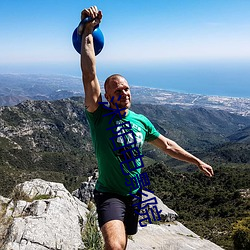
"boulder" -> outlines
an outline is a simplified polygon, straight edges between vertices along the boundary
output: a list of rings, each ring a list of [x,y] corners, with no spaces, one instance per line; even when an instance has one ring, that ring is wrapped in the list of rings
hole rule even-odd
[[[165,223],[160,225],[150,224],[145,227],[139,227],[138,233],[128,240],[127,250],[153,250],[151,249],[160,250],[223,250],[222,248],[215,244],[207,240],[201,238],[183,225],[177,221]]]
[[[7,229],[2,228],[2,233],[5,237],[0,244],[1,249],[6,250],[39,250],[52,249],[75,250],[84,249],[84,246],[81,234],[83,226],[86,220],[86,214],[88,210],[86,205],[75,198],[68,192],[62,184],[49,182],[39,179],[33,179],[35,180],[25,182],[16,186],[12,195],[13,199],[9,200],[2,200],[2,207],[5,206],[5,213],[1,218],[7,221],[8,219],[10,223],[6,224]]]
[[[84,238],[92,239],[92,229],[88,232],[89,224],[85,227],[87,216],[91,212],[87,209],[87,205],[69,193],[62,184],[58,183],[49,182],[39,179],[36,179],[19,184],[15,187],[11,199],[0,196],[0,250],[74,250],[89,249],[85,240],[83,241],[82,234],[84,230]],[[202,239],[184,226],[176,220],[178,215],[172,210],[165,206],[160,199],[149,192],[143,191],[144,202],[148,199],[156,198],[158,211],[161,211],[161,224],[155,224],[146,223],[143,227],[139,227],[138,233],[130,238],[128,242],[127,250],[151,249],[192,250],[219,250],[223,249],[208,240]],[[153,204],[149,204],[142,212],[151,211]],[[95,178],[90,177],[86,183],[92,185]],[[87,196],[82,199],[89,200],[92,187]],[[93,215],[92,220],[95,220],[95,211]],[[143,216],[138,219],[142,219],[146,222]],[[81,195],[85,194],[82,191]]]
[[[94,193],[95,185],[99,175],[98,172],[98,170],[96,169],[93,174],[94,175],[87,178],[89,179],[85,182],[82,182],[79,188],[76,190],[72,192],[72,195],[77,198],[83,202],[87,204],[89,201],[93,201],[94,197]]]
[[[141,223],[143,226],[147,222],[145,214],[148,214],[149,214],[151,218],[151,222],[158,222],[156,221],[165,222],[170,222],[174,221],[178,218],[178,214],[163,203],[161,199],[152,193],[144,190],[142,192],[142,201],[145,203],[142,203],[142,207],[146,205],[145,209],[140,210],[140,214],[144,214],[140,216],[139,221],[143,219],[145,220],[145,223]],[[159,219],[157,216],[156,208],[158,210],[160,214]],[[154,217],[152,215],[152,213],[154,213]],[[149,204],[151,203],[156,203],[154,204]],[[155,218],[155,220],[153,219],[154,218]]]

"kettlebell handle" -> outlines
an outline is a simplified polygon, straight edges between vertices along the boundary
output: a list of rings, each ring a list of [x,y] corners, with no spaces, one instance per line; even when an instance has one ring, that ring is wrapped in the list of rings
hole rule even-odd
[[[77,30],[82,24],[83,26],[83,31],[81,32],[85,32],[84,31],[86,24],[94,20],[94,19],[88,16],[89,17],[84,18],[79,24]],[[94,30],[99,27],[99,24],[97,24],[94,28]]]

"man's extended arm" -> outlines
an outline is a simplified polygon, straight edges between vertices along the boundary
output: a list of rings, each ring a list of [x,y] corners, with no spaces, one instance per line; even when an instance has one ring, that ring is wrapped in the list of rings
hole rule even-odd
[[[98,11],[97,7],[93,6],[92,8],[86,9],[82,11],[82,20],[88,16],[90,16],[93,20],[85,25],[84,30],[81,26],[77,29],[82,35],[81,59],[82,80],[84,85],[85,97],[85,105],[86,109],[90,112],[94,112],[98,107],[99,104],[97,103],[101,101],[101,92],[99,82],[96,73],[96,65],[94,48],[93,37],[92,33],[95,26],[100,23],[102,16],[102,12]]]
[[[158,138],[150,142],[150,143],[163,150],[164,152],[172,157],[182,161],[188,162],[197,165],[200,170],[206,175],[210,177],[214,176],[213,170],[211,166],[205,163],[193,155],[189,153],[173,141],[167,138],[162,135],[161,134]]]

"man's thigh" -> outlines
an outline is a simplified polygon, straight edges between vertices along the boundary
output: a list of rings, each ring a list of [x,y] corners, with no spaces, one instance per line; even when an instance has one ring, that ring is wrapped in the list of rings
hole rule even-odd
[[[134,234],[137,232],[138,216],[138,209],[132,206],[139,200],[132,197],[124,197],[116,194],[99,192],[95,190],[94,192],[95,202],[97,207],[98,219],[99,225],[101,229],[104,224],[110,221],[117,220],[123,222],[125,225],[125,230],[128,235]]]
[[[119,220],[123,222],[124,221],[126,206],[122,199],[119,199],[117,195],[109,193],[99,192],[95,190],[94,193],[94,197],[97,209],[99,226],[100,228],[106,223],[112,220]]]

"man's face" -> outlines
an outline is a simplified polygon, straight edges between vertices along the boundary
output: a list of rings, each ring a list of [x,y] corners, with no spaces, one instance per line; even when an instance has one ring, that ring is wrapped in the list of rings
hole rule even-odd
[[[106,87],[106,92],[105,96],[108,101],[110,104],[111,108],[115,108],[117,106],[114,104],[117,104],[120,109],[123,108],[130,108],[131,104],[131,95],[129,86],[127,82],[123,77],[117,76],[110,79]],[[113,99],[112,101],[112,97],[114,97]]]

